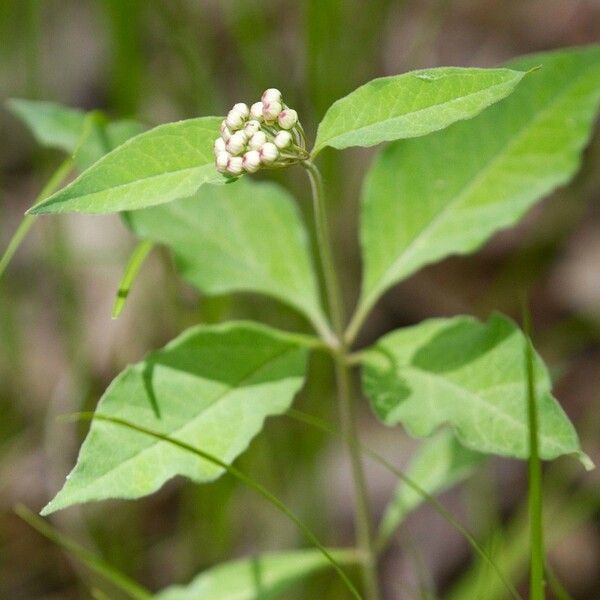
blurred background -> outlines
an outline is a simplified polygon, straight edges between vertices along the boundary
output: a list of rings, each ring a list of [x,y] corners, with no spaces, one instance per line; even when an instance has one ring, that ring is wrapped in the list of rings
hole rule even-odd
[[[255,98],[267,87],[279,87],[311,133],[331,102],[373,77],[437,65],[494,66],[520,54],[600,41],[600,2],[596,0],[317,0],[293,1],[226,0],[0,0],[0,101],[12,97],[51,100],[88,110],[98,108],[115,117],[133,117],[150,125],[199,115],[220,114],[235,102]],[[0,283],[0,599],[69,599],[95,597],[120,598],[117,592],[13,514],[13,506],[21,502],[37,512],[63,483],[88,425],[60,422],[58,415],[92,409],[108,383],[124,366],[169,340],[189,324],[242,316],[302,330],[304,321],[274,302],[248,296],[202,298],[176,276],[168,254],[155,250],[143,268],[121,317],[111,321],[111,306],[126,262],[135,242],[117,217],[68,216],[38,219]],[[600,464],[600,136],[594,136],[577,179],[536,206],[517,228],[498,234],[475,256],[450,259],[424,270],[388,293],[371,317],[360,341],[364,345],[385,331],[432,316],[468,313],[485,318],[493,308],[518,318],[521,292],[530,292],[537,347],[552,368],[557,396],[580,432],[586,452]],[[152,590],[189,579],[209,565],[253,552],[302,546],[300,534],[269,506],[227,476],[202,488],[177,479],[156,494],[137,502],[107,502],[64,511],[50,517],[51,524]],[[237,463],[282,498],[331,545],[352,542],[352,496],[347,465],[339,443],[284,417],[272,420]],[[464,540],[432,509],[423,506],[401,528],[381,564],[386,599],[503,599],[503,591],[473,556]],[[598,473],[583,474],[576,462],[566,458],[546,467],[547,542],[552,570],[570,599],[600,599],[600,490]],[[526,465],[515,461],[491,460],[466,483],[441,498],[505,568],[526,598],[527,541],[525,523]],[[62,159],[60,153],[41,149],[21,123],[0,107],[0,251],[6,247],[23,214]],[[360,182],[373,152],[355,149],[344,153],[324,152],[321,161],[335,222],[339,264],[345,275],[348,308],[356,297],[360,274],[356,226]],[[416,445],[399,430],[381,427],[362,403],[361,429],[364,440],[401,466],[408,461]],[[328,363],[312,360],[310,381],[295,406],[324,418],[335,419]],[[286,594],[286,598],[347,598],[347,592],[331,574],[321,574]],[[376,465],[368,466],[374,512],[380,516],[396,482]],[[296,193],[307,213],[307,185],[297,172],[286,173],[283,182]]]

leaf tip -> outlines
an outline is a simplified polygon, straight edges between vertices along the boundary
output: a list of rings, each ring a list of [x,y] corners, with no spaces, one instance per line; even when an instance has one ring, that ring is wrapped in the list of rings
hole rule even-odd
[[[591,458],[586,454],[582,451],[578,452],[577,457],[583,466],[586,471],[591,471],[595,469],[595,465]]]

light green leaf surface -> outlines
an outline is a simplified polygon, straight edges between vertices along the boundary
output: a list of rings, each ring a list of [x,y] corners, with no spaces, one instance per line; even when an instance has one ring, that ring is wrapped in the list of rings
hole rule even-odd
[[[204,183],[224,183],[229,180],[216,171],[214,164],[213,143],[219,132],[220,117],[202,117],[162,125],[134,137],[103,157],[80,175],[76,180],[31,210],[32,214],[71,212],[106,213],[143,208],[192,195]]]
[[[231,463],[262,428],[265,417],[285,412],[303,383],[309,338],[281,332],[252,323],[228,323],[216,326],[198,326],[188,330],[161,350],[151,353],[141,362],[128,368],[112,382],[100,401],[95,414],[121,419],[200,448],[226,463]],[[43,510],[44,515],[77,503],[110,498],[137,498],[154,492],[175,475],[183,475],[197,482],[210,481],[222,475],[223,469],[169,443],[101,420],[94,420],[80,451],[77,464],[60,492]]]
[[[121,120],[106,122],[99,113],[86,113],[82,111],[50,102],[19,99],[12,99],[7,102],[7,107],[26,124],[40,145],[59,149],[70,155],[75,154],[75,162],[80,171],[86,169],[108,152],[143,131],[144,127],[140,123],[130,120]]]
[[[442,492],[467,478],[484,459],[484,455],[469,449],[460,444],[453,433],[449,429],[444,429],[422,443],[412,459],[406,471],[406,475],[428,493],[432,495]],[[391,501],[386,508],[379,527],[379,535],[385,539],[392,535],[397,528],[409,514],[425,502],[425,498],[414,489],[405,483],[400,482]]]
[[[446,127],[456,121],[471,118],[487,107],[509,95],[526,73],[503,68],[497,69],[443,67],[410,72],[400,75],[380,78],[370,81],[336,102],[330,107],[319,126],[313,156],[327,146],[341,149],[352,146],[371,146],[382,142],[421,136]]]
[[[600,101],[600,46],[529,56],[511,63],[512,68],[526,70],[542,64],[541,69],[529,74],[510,97],[485,111],[476,118],[423,138],[397,142],[382,152],[376,160],[365,182],[362,206],[361,238],[363,251],[364,275],[359,312],[364,315],[386,289],[428,264],[452,254],[464,254],[474,251],[497,230],[514,224],[533,203],[572,177],[579,166],[582,151],[589,138]]]
[[[156,600],[268,600],[274,600],[300,580],[331,565],[318,550],[300,550],[291,552],[263,554],[255,557],[231,561],[212,568],[200,574],[188,586],[172,586],[160,592],[155,596]],[[356,561],[351,551],[331,550],[332,556],[340,563]]]
[[[525,338],[514,322],[496,313],[485,323],[466,317],[427,320],[420,324],[393,332],[385,336],[364,354],[363,386],[376,414],[388,425],[403,424],[409,433],[418,437],[428,436],[445,423],[451,426],[460,442],[468,448],[481,452],[520,458],[528,458],[529,451],[527,409],[527,386],[525,364]],[[551,393],[551,381],[542,360],[536,355],[535,369],[539,422],[540,457],[552,459],[565,454],[579,454],[586,466],[590,465],[589,459],[581,454],[578,438],[573,426]]]
[[[271,296],[294,307],[306,315],[322,331],[326,320],[321,306],[316,278],[310,254],[307,235],[293,197],[281,186],[271,183],[260,183],[248,178],[242,178],[236,182],[225,186],[205,186],[193,197],[149,209],[129,213],[126,218],[132,229],[141,237],[165,244],[173,249],[178,269],[185,278],[206,294],[220,294],[236,291],[257,292]]]

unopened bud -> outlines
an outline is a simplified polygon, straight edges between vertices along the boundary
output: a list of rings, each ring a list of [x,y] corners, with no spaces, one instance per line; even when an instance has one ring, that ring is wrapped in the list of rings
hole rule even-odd
[[[228,159],[226,171],[233,175],[240,175],[243,170],[243,161],[242,157],[238,156],[233,156]]]
[[[247,137],[243,131],[237,131],[229,139],[226,144],[226,150],[233,155],[238,155],[242,153],[245,147],[247,141]]]
[[[266,121],[275,121],[278,117],[279,114],[282,110],[282,104],[276,101],[272,101],[267,103],[263,102],[263,116]]]
[[[263,103],[269,103],[274,102],[281,103],[281,93],[278,89],[272,88],[268,88],[262,95],[261,99]]]
[[[233,106],[232,110],[234,110],[240,113],[244,118],[248,118],[249,114],[249,109],[246,103],[237,103]]]
[[[248,143],[249,148],[253,150],[259,150],[267,140],[266,135],[263,131],[258,131],[251,137]]]
[[[234,109],[230,110],[226,119],[226,125],[232,130],[238,130],[244,125],[245,119],[244,115],[240,112]]]
[[[260,167],[261,161],[261,157],[258,151],[252,150],[244,154],[243,161],[243,166],[244,170],[250,173],[256,172]]]
[[[298,120],[298,116],[296,111],[292,109],[287,108],[278,114],[278,122],[281,128],[286,129],[292,129],[296,124]]]
[[[281,149],[285,148],[291,144],[292,138],[291,134],[287,131],[281,131],[274,137],[274,143],[277,147]]]
[[[253,104],[252,105],[250,109],[250,115],[251,115],[253,119],[257,120],[260,122],[263,118],[263,106],[262,102],[257,102]]]
[[[214,145],[214,149],[215,155],[217,155],[221,152],[224,152],[226,149],[226,144],[225,140],[221,137],[220,137],[215,140]]]
[[[220,130],[222,138],[227,142],[233,133],[231,131],[227,125],[226,120],[223,120],[223,121],[220,127]]]
[[[276,160],[279,154],[278,148],[271,142],[267,142],[263,144],[259,151],[260,155],[261,161],[266,164],[270,164]]]
[[[217,170],[220,172],[227,172],[228,162],[231,157],[226,151],[218,153],[215,161]]]
[[[257,132],[258,132],[260,128],[260,124],[258,120],[253,119],[247,122],[244,128],[244,132],[249,138]]]

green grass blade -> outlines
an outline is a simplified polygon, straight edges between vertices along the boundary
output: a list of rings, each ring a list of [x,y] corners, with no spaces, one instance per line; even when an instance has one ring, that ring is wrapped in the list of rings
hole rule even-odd
[[[120,316],[130,292],[132,285],[138,274],[144,262],[154,245],[150,240],[144,240],[137,245],[132,254],[127,264],[120,284],[116,296],[112,312],[112,318],[116,319]]]
[[[6,250],[0,259],[0,280],[4,272],[32,226],[36,218],[34,215],[26,215],[22,220],[12,237]],[[58,188],[73,166],[73,161],[70,157],[64,160],[45,185],[36,199],[34,205],[39,203],[52,194]]]
[[[29,510],[26,506],[19,504],[14,509],[15,513],[24,521],[39,533],[71,554],[83,563],[91,570],[101,576],[135,600],[149,600],[153,597],[146,589],[82,546],[60,533],[43,519]]]
[[[529,428],[529,439],[530,455],[528,461],[529,495],[530,547],[531,560],[530,573],[530,600],[544,600],[545,596],[544,587],[544,551],[543,528],[542,472],[539,451],[537,403],[536,397],[533,350],[531,339],[531,319],[526,299],[524,298],[522,308],[522,319],[526,338],[525,353],[527,380],[527,408]]]
[[[363,444],[360,444],[361,451],[367,456],[391,472],[420,495],[457,531],[465,538],[476,554],[490,566],[509,593],[511,598],[518,600],[524,600],[511,582],[507,579],[498,566],[474,537],[437,499],[427,492],[415,481],[379,454]],[[295,409],[291,409],[285,414],[292,418],[319,429],[324,432],[339,438],[343,436],[319,418],[304,413]],[[385,548],[380,544],[378,549],[381,551]]]
[[[362,597],[340,565],[307,525],[280,500],[259,483],[254,480],[235,467],[224,462],[218,458],[198,448],[164,434],[135,424],[126,420],[99,414],[89,413],[78,413],[73,417],[89,420],[96,419],[115,424],[158,439],[178,447],[185,451],[190,452],[207,461],[221,468],[253,490],[274,506],[294,523],[300,530],[308,541],[318,549],[329,562],[340,577],[354,598],[362,600]]]

